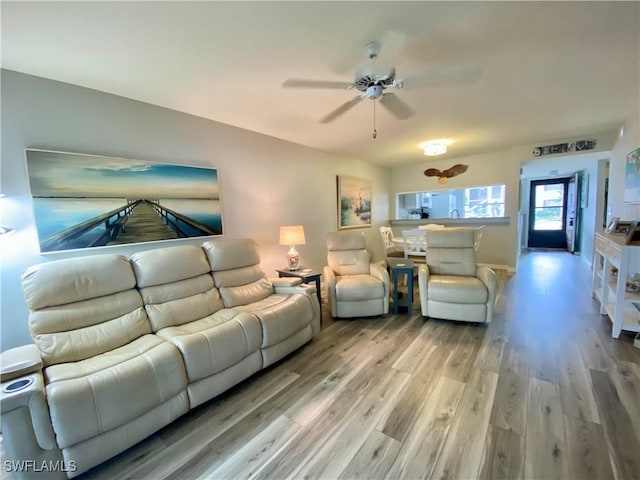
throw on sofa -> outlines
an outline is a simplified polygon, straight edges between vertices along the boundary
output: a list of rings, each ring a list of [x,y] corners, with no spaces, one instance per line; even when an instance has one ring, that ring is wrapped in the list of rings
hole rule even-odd
[[[206,241],[202,248],[194,245],[175,246],[138,253],[129,259],[113,254],[55,261],[31,267],[23,274],[23,289],[30,312],[29,325],[34,344],[2,353],[2,429],[8,460],[33,460],[37,466],[45,462],[63,462],[68,478],[79,475],[152,434],[196,406],[212,398],[309,341],[320,330],[320,309],[313,286],[298,285],[299,279],[268,279],[261,268],[258,247],[252,239]]]

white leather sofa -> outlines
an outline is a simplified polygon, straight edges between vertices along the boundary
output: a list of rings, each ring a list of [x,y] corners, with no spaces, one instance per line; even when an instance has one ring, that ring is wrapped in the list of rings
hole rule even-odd
[[[2,352],[2,391],[1,395],[2,433],[8,461],[31,461],[21,477],[75,477],[142,440],[196,406],[203,403],[308,342],[320,329],[320,308],[313,286],[299,285],[300,279],[268,279],[260,266],[258,246],[252,239],[206,241],[202,248],[194,245],[173,246],[138,253],[128,259],[121,255],[109,254],[48,262],[28,269],[23,276],[23,291],[30,311],[29,326],[34,344]]]

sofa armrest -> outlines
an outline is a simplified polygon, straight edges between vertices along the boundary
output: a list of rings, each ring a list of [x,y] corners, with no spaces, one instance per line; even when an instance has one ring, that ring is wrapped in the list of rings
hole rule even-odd
[[[28,410],[35,438],[40,448],[48,451],[57,447],[46,401],[46,396],[43,376],[41,372],[36,372],[25,376],[2,383],[0,393],[0,408],[4,422],[4,417],[9,416],[15,411],[24,408]],[[20,388],[13,388],[24,385]]]
[[[295,277],[284,277],[280,278],[270,278],[268,279],[276,289],[279,287],[290,287],[298,285],[302,283],[302,279]]]
[[[35,344],[30,344],[7,350],[0,354],[0,382],[3,383],[15,378],[24,376],[30,373],[36,372],[41,370],[43,366],[42,358]]]
[[[430,273],[428,265],[424,264],[420,264],[418,271],[418,285],[420,301],[421,308],[421,312],[422,316],[428,316],[428,285]]]
[[[298,284],[300,285],[288,286],[275,286],[275,293],[280,294],[301,294],[309,296],[316,294],[316,288],[314,285],[306,284]]]

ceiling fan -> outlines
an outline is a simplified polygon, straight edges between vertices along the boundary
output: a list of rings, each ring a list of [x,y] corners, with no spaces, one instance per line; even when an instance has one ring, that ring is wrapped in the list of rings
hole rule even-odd
[[[392,115],[401,120],[411,117],[414,113],[410,106],[393,93],[384,91],[391,87],[401,90],[404,86],[404,79],[396,77],[395,67],[377,61],[381,47],[381,43],[377,41],[371,41],[366,44],[365,49],[370,62],[365,64],[356,70],[354,82],[326,81],[293,78],[287,80],[282,84],[283,88],[328,89],[358,90],[360,93],[331,112],[320,120],[320,123],[330,123],[348,111],[364,99],[378,100],[380,104],[388,110]],[[376,136],[374,123],[374,138]],[[374,104],[374,116],[375,114],[375,102]]]

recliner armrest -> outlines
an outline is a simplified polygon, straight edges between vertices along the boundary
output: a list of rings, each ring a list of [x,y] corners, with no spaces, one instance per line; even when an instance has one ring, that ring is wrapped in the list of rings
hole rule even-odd
[[[3,416],[9,414],[13,411],[20,408],[27,408],[30,416],[34,434],[38,444],[42,449],[49,450],[57,447],[46,401],[46,395],[43,376],[41,372],[36,372],[18,379],[14,379],[1,384],[0,397],[0,409]],[[22,381],[28,383],[23,387],[10,392],[11,386]]]
[[[35,344],[29,344],[4,351],[0,355],[0,382],[6,382],[12,379],[42,370],[43,364],[40,353]]]
[[[336,277],[335,272],[332,268],[328,266],[324,266],[323,269],[323,274],[327,283],[331,285],[335,286]]]
[[[306,284],[298,284],[300,285],[288,286],[275,286],[275,293],[280,294],[301,294],[309,296],[316,294],[316,288],[314,285]]]
[[[282,287],[290,287],[302,284],[302,279],[295,277],[283,277],[281,278],[270,278],[268,279],[272,284],[275,288]]]
[[[478,266],[476,271],[476,275],[486,286],[488,290],[491,299],[495,300],[495,296],[497,289],[497,277],[494,271],[490,268],[486,266]]]
[[[389,280],[389,275],[385,267],[380,264],[370,264],[370,275],[371,275],[377,278],[388,286],[390,281]]]

